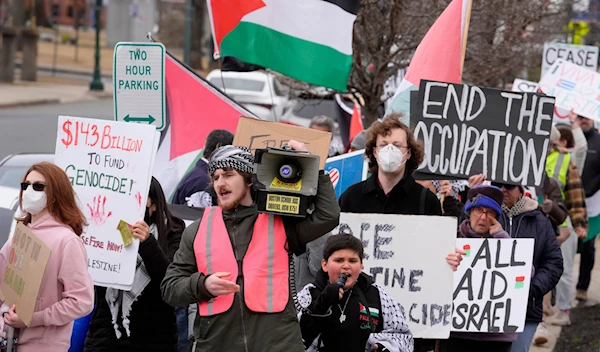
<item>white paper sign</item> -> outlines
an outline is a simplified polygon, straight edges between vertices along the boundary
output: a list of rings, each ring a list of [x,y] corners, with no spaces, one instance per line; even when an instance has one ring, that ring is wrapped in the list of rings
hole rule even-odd
[[[365,249],[364,272],[368,274],[403,306],[407,323],[414,337],[419,338],[448,338],[451,327],[453,278],[452,270],[446,261],[446,255],[455,251],[457,220],[451,217],[378,214],[363,214],[341,213],[340,224],[333,233],[350,231],[353,235],[361,239]]]
[[[532,93],[537,92],[538,87],[539,87],[538,83],[522,79],[516,78],[515,79],[512,85],[512,89],[510,89],[514,92],[527,92]]]
[[[599,49],[595,46],[588,46],[560,43],[545,43],[543,52],[541,78],[543,79],[545,74],[547,73],[555,62],[560,59],[590,70],[596,71],[598,66],[598,57]]]
[[[452,331],[501,333],[522,332],[524,327],[529,293],[529,288],[532,276],[532,265],[534,245],[534,239],[473,239],[459,238],[456,245],[467,252],[454,275],[454,311],[452,320],[453,324]]]
[[[541,92],[556,98],[555,105],[556,106],[567,111],[573,110],[575,113],[588,118],[600,121],[600,80],[600,74],[559,59],[548,73],[539,83]]]
[[[513,83],[512,87],[512,91],[519,92],[537,92],[539,88],[539,83],[534,82],[517,78],[516,78]],[[569,117],[569,110],[562,109],[556,106],[555,105],[554,112],[553,121],[555,124],[558,123],[570,124]]]
[[[77,195],[80,207],[87,219],[88,225],[81,237],[87,250],[89,271],[96,285],[124,289],[130,288],[134,279],[139,242],[136,238],[131,241],[121,235],[118,227],[122,220],[131,226],[144,217],[154,159],[157,147],[159,134],[153,126],[83,118],[59,116],[55,163],[65,171],[71,182]]]

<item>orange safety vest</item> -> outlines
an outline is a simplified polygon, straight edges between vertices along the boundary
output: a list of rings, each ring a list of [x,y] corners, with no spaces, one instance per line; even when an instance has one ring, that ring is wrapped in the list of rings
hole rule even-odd
[[[289,299],[289,269],[288,254],[285,248],[286,240],[286,233],[281,217],[268,214],[259,214],[255,223],[252,237],[242,264],[242,270],[244,278],[244,301],[249,309],[256,312],[275,313],[284,311]],[[222,215],[221,207],[211,207],[205,209],[194,243],[194,249],[198,270],[208,275],[217,272],[230,272],[230,276],[224,279],[235,283],[238,276],[238,266],[228,233]],[[198,311],[200,316],[210,316],[225,312],[233,305],[234,293],[226,295],[219,296],[206,302],[198,302]]]

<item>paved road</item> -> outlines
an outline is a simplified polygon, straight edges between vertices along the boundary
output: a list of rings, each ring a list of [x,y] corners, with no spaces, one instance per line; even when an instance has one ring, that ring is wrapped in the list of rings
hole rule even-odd
[[[113,99],[101,99],[103,100],[81,102],[69,104],[60,104],[4,109],[0,109],[0,159],[12,153],[25,152],[54,152],[57,129],[57,119],[59,115],[66,115],[78,117],[89,117],[108,120],[113,119]]]

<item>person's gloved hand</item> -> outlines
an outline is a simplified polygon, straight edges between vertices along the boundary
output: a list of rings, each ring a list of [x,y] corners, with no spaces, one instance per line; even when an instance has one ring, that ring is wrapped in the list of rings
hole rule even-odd
[[[333,305],[338,304],[342,297],[344,292],[342,287],[336,283],[332,283],[332,284],[327,285],[324,289],[321,294],[322,297],[323,295],[323,303],[325,303],[329,305],[329,306]]]

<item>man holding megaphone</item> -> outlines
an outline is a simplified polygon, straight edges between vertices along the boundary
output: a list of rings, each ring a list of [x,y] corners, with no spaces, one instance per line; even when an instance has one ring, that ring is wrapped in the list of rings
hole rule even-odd
[[[161,284],[163,298],[169,305],[182,306],[198,302],[198,315],[194,325],[195,351],[283,351],[287,352],[304,351],[301,335],[289,283],[289,261],[291,253],[299,255],[304,251],[307,243],[334,229],[338,225],[340,211],[329,176],[321,170],[318,177],[318,189],[312,201],[314,208],[306,217],[287,217],[259,212],[252,198],[254,157],[246,147],[224,146],[213,152],[209,165],[209,173],[218,198],[219,207],[205,208],[202,217],[185,230],[179,249]],[[288,144],[293,150],[307,152],[305,144],[290,140]]]

